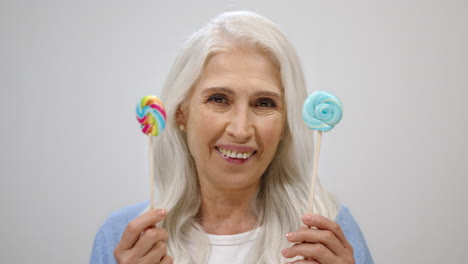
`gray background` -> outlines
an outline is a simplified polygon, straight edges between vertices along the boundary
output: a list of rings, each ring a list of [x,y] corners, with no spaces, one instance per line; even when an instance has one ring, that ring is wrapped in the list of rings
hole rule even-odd
[[[411,0],[375,1],[252,1],[212,1],[0,1],[1,172],[0,193],[1,197],[0,256],[2,263],[87,263],[95,232],[112,211],[148,198],[147,138],[140,132],[134,116],[134,107],[139,97],[158,91],[179,49],[188,36],[219,12],[237,9],[247,9],[261,13],[281,26],[297,48],[302,61],[310,90],[327,90],[337,95],[344,103],[344,119],[334,130],[324,135],[319,171],[324,186],[349,207],[360,224],[377,263],[463,263],[466,257],[467,233],[465,229],[467,200],[463,192],[467,184],[467,120],[463,102],[467,96],[468,73],[467,1],[417,1]]]

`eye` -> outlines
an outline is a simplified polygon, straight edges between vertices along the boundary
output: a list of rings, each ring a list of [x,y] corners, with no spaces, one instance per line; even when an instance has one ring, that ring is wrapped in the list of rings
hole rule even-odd
[[[274,100],[267,98],[261,98],[256,102],[256,106],[262,108],[275,108],[276,106],[276,104]]]
[[[228,102],[227,97],[223,95],[219,94],[214,94],[216,95],[211,95],[208,99],[209,102],[217,103],[222,104],[227,104]]]

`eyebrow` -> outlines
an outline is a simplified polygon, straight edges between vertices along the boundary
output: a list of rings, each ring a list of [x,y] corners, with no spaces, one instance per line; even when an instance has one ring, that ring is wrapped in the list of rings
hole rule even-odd
[[[281,96],[277,93],[268,91],[261,91],[254,94],[254,95],[259,97],[263,96],[268,97],[273,97],[277,99],[277,100],[281,100]]]
[[[224,87],[212,87],[204,89],[203,94],[215,92],[222,92],[232,95],[236,94],[231,89]],[[261,97],[263,96],[268,97],[273,97],[277,99],[277,100],[281,100],[281,96],[277,93],[269,91],[260,91],[255,93],[254,92],[254,96]]]
[[[211,88],[207,88],[203,90],[203,94],[215,92],[221,92],[226,93],[232,95],[235,93],[232,90],[225,87],[209,87]]]

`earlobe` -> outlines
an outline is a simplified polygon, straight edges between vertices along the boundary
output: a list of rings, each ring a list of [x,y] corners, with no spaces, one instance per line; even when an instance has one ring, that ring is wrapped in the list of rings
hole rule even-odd
[[[176,123],[179,128],[179,129],[183,131],[185,127],[186,121],[185,115],[181,108],[180,104],[176,112]]]

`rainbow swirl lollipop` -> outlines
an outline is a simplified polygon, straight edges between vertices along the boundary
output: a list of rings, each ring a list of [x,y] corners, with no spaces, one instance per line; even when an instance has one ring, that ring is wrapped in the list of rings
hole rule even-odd
[[[136,108],[137,118],[138,121],[141,125],[141,129],[144,134],[148,135],[157,136],[162,133],[165,128],[166,118],[166,114],[164,106],[159,98],[155,96],[151,95],[147,95],[142,98],[137,104]]]
[[[316,91],[307,98],[303,106],[303,112],[302,117],[307,126],[311,129],[325,132],[330,130],[341,120],[343,113],[342,109],[342,105],[338,98],[331,94],[326,92],[320,91]]]

